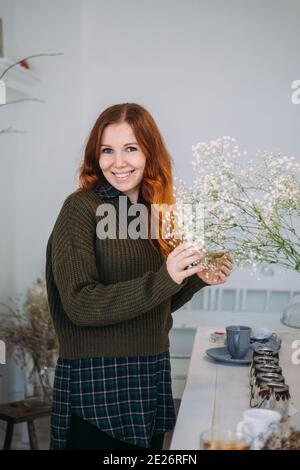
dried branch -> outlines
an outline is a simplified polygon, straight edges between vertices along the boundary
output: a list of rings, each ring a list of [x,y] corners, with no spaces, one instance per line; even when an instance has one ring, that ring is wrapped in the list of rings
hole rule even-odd
[[[62,55],[65,53],[60,52],[58,53],[46,53],[36,54],[29,56],[26,57],[20,60],[15,62],[9,66],[4,70],[0,76],[0,80],[2,80],[9,70],[19,64],[25,60],[28,60],[36,57],[47,56],[53,56]]]

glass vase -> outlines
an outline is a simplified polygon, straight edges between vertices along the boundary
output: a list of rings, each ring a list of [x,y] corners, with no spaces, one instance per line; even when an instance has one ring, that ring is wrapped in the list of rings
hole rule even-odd
[[[49,371],[47,367],[39,367],[34,366],[30,371],[30,369],[26,371],[25,376],[24,405],[28,407],[40,407],[49,405],[50,407],[52,400],[52,392],[53,394],[52,386],[49,375]]]

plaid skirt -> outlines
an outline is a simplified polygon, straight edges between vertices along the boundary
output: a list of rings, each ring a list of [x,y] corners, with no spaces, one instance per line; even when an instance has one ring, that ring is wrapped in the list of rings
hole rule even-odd
[[[51,421],[51,430],[50,449],[63,449],[67,447],[72,414],[81,417],[112,437],[145,448],[149,447],[152,435],[169,431],[174,429],[176,418],[171,386],[171,367],[169,350],[158,355],[130,357],[96,357],[71,360],[59,357],[56,365],[54,382]]]

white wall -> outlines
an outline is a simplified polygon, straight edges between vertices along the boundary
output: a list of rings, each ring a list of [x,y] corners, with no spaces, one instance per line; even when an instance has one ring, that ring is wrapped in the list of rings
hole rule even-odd
[[[43,268],[45,244],[63,198],[76,186],[75,173],[80,162],[86,137],[100,111],[105,107],[118,102],[135,101],[144,105],[152,112],[158,123],[174,158],[177,172],[187,178],[191,177],[191,144],[222,135],[231,135],[237,138],[242,146],[250,151],[260,148],[275,149],[279,147],[300,159],[298,129],[300,118],[300,106],[291,104],[291,81],[300,77],[297,48],[300,38],[298,23],[300,1],[259,0],[249,2],[241,0],[188,0],[125,0],[53,0],[2,1],[4,25],[14,20],[13,48],[10,43],[11,33],[5,42],[6,49],[13,59],[39,52],[64,52],[63,56],[38,58],[31,61],[32,68],[41,79],[41,85],[32,91],[34,96],[45,99],[46,103],[23,103],[18,106],[18,125],[28,130],[28,134],[18,137],[18,159],[16,167],[17,188],[17,285],[22,288],[38,275]]]
[[[18,227],[20,231],[17,240],[17,274],[18,286],[21,290],[44,269],[45,245],[63,198],[76,187],[75,172],[82,154],[82,92],[81,41],[82,37],[81,26],[81,1],[74,0],[70,10],[70,2],[18,1],[15,18],[17,35],[19,40],[15,55],[21,57],[35,53],[43,53],[64,52],[61,56],[35,58],[31,62],[32,68],[41,79],[41,84],[32,90],[32,96],[45,100],[45,103],[24,103],[20,107],[18,126],[25,129],[29,132],[19,140],[19,146],[17,172],[17,199],[19,203],[17,210]]]
[[[10,134],[0,134],[0,167],[1,171],[0,198],[1,241],[0,246],[0,258],[1,262],[0,279],[0,298],[3,299],[3,295],[7,293],[12,294],[15,289],[15,284],[16,274],[15,270],[16,264],[15,252],[16,238],[16,166],[17,162],[16,153],[16,148],[17,144],[16,139],[12,138]],[[7,48],[8,52],[11,51],[10,46],[14,46],[14,39],[11,33],[14,28],[14,6],[13,1],[9,7],[7,2],[2,5],[0,1],[0,16],[7,18],[7,22],[4,22],[3,26],[5,39],[4,45],[9,44]],[[16,109],[12,106],[5,108],[1,107],[0,118],[0,130],[8,127],[10,123],[17,119]],[[10,95],[11,99],[17,96]]]
[[[176,0],[116,1],[104,2],[93,0],[84,3],[84,51],[83,63],[86,72],[85,107],[88,126],[101,108],[115,102],[127,100],[136,100],[148,106],[158,121],[174,157],[178,170],[186,176],[191,175],[191,169],[187,163],[191,156],[191,144],[224,135],[231,135],[237,138],[242,146],[251,151],[260,148],[274,149],[279,147],[286,152],[299,155],[298,129],[300,121],[300,106],[291,104],[291,81],[300,77],[298,56],[300,35],[299,24],[300,2],[293,0],[284,1],[276,0]]]

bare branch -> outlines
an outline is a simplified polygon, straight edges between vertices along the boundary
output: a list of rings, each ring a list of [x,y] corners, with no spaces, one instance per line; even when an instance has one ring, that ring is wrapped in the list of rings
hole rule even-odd
[[[29,56],[26,57],[12,64],[4,70],[0,76],[0,81],[5,76],[10,69],[19,64],[25,60],[28,60],[36,57],[47,56],[53,56],[62,55],[65,53],[61,52],[57,52],[59,53],[46,53],[36,54]]]
[[[9,133],[27,133],[27,131],[23,131],[17,130],[12,129],[11,126],[5,129],[1,129],[0,131],[0,134]]]

